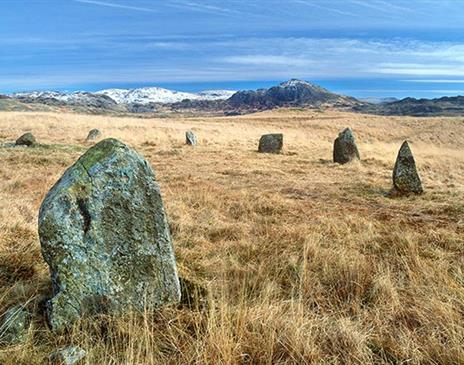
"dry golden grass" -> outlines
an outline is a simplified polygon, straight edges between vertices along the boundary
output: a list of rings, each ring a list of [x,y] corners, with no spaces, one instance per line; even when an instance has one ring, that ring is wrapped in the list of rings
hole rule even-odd
[[[208,308],[167,308],[156,313],[129,313],[122,318],[100,318],[78,324],[70,334],[53,337],[37,314],[26,343],[0,349],[0,364],[47,364],[49,352],[64,344],[80,345],[89,352],[85,364],[425,364],[464,364],[464,121],[458,118],[409,118],[379,117],[331,111],[280,110],[247,116],[220,118],[146,119],[39,113],[0,113],[0,142],[10,141],[30,130],[47,146],[28,149],[0,147],[0,314],[12,304],[25,302],[37,312],[50,291],[48,272],[40,254],[36,220],[39,204],[50,187],[89,145],[83,142],[89,129],[99,127],[106,137],[116,137],[133,146],[152,163],[160,182],[172,230],[180,275],[199,281],[211,289]],[[424,196],[394,199],[384,196],[391,186],[391,172],[400,143],[409,138],[426,191]],[[341,166],[331,163],[332,141],[345,126],[353,127],[363,162]],[[258,137],[265,132],[284,132],[284,154],[264,155],[256,153]],[[193,149],[184,145],[184,133],[190,127],[199,135],[200,145]]]

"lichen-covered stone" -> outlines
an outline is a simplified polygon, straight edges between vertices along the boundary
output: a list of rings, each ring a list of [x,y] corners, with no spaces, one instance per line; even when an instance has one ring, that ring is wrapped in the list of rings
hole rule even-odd
[[[283,145],[283,134],[279,133],[274,133],[276,134],[270,134],[262,135],[260,139],[258,148],[258,152],[263,153],[280,153],[282,149]]]
[[[359,152],[357,147],[353,133],[350,128],[345,128],[334,141],[333,156],[333,161],[336,163],[345,164],[354,160],[359,160],[360,158]]]
[[[10,308],[6,311],[3,317],[2,325],[0,327],[0,342],[7,344],[13,344],[21,342],[25,339],[27,334],[31,319],[31,316],[28,310],[22,306],[18,305]]]
[[[407,141],[404,141],[399,151],[393,171],[393,188],[391,192],[392,195],[400,195],[419,194],[423,193],[422,183],[417,171],[415,161],[409,145]]]
[[[149,308],[180,301],[180,289],[171,239],[159,188],[152,169],[141,156],[118,140],[106,139],[93,146],[70,167],[48,193],[41,206],[39,214],[39,233],[43,257],[50,267],[53,295],[47,304],[48,320],[53,330],[59,330],[86,314],[123,312],[130,307],[137,309]]]
[[[192,146],[196,146],[197,144],[197,138],[195,134],[191,131],[187,131],[186,134],[186,144]]]
[[[52,353],[50,357],[52,365],[75,365],[79,363],[87,355],[86,351],[76,346],[70,346],[68,347],[62,348]]]
[[[37,142],[35,138],[32,133],[28,132],[29,133],[26,133],[21,136],[16,140],[15,145],[20,146],[32,146],[36,144]]]
[[[102,135],[100,131],[101,130],[95,129],[91,129],[93,130],[90,130],[87,136],[86,140],[87,142],[96,140],[97,139]]]

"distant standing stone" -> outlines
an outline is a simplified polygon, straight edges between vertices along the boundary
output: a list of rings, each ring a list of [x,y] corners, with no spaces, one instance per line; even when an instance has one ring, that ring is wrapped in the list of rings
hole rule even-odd
[[[105,139],[91,148],[70,167],[48,193],[41,206],[39,214],[39,234],[43,257],[49,266],[51,273],[53,296],[47,303],[47,316],[53,330],[61,330],[77,319],[87,314],[110,313],[121,313],[131,308],[141,310],[180,301],[180,288],[170,234],[159,187],[153,171],[145,159],[120,141],[113,139]]]
[[[31,318],[30,314],[27,309],[22,306],[18,305],[10,308],[6,311],[3,317],[2,325],[0,327],[0,342],[8,344],[14,344],[20,342],[24,340],[27,333]]]
[[[333,161],[336,163],[345,164],[354,160],[359,160],[360,158],[359,152],[357,147],[353,133],[350,128],[345,128],[334,141],[333,156]]]
[[[283,145],[283,134],[277,133],[275,134],[270,134],[262,135],[259,142],[258,152],[263,153],[280,153],[282,149]]]
[[[393,189],[391,193],[393,195],[398,195],[419,194],[423,193],[422,183],[417,171],[415,161],[409,145],[407,141],[404,141],[399,151],[393,171]]]
[[[91,129],[93,130],[90,130],[87,136],[86,141],[93,141],[97,139],[102,135],[100,131],[101,130],[95,129]]]
[[[32,146],[36,144],[37,142],[35,138],[30,132],[26,133],[21,136],[16,140],[15,145],[20,146]]]
[[[189,145],[193,146],[197,145],[197,138],[193,131],[187,131],[186,134],[186,144]]]
[[[57,365],[75,365],[86,356],[86,351],[76,346],[72,346],[68,347],[62,348],[52,353],[51,356],[52,364]]]

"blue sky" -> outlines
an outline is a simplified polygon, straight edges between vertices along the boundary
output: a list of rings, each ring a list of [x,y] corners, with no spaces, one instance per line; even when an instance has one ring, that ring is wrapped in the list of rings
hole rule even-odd
[[[0,92],[43,89],[66,90],[95,90],[110,87],[133,87],[155,85],[188,91],[213,88],[239,89],[265,87],[290,78],[300,78],[316,82],[335,91],[360,97],[375,96],[406,96],[429,97],[464,94],[464,0],[223,0],[0,0]]]

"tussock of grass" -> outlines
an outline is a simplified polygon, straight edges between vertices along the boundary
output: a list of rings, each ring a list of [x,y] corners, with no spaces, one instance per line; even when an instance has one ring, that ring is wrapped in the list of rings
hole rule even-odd
[[[88,350],[87,364],[414,364],[464,364],[464,157],[462,153],[464,126],[458,118],[412,118],[378,117],[328,111],[281,110],[231,118],[141,119],[38,113],[0,113],[0,143],[11,141],[28,129],[48,148],[21,149],[0,148],[0,311],[15,303],[25,303],[37,314],[51,290],[47,267],[41,257],[36,228],[37,209],[46,192],[72,162],[89,146],[83,141],[89,129],[99,127],[105,137],[116,137],[132,145],[150,161],[160,182],[174,240],[180,275],[205,287],[207,305],[181,305],[151,313],[127,313],[121,317],[103,317],[79,323],[66,335],[51,336],[38,313],[25,343],[0,349],[0,364],[45,364],[51,351],[63,345],[78,345]],[[423,196],[394,199],[386,198],[397,151],[404,137],[410,139],[426,192]],[[332,143],[340,130],[350,125],[357,136],[362,163],[340,166],[330,163]],[[284,132],[284,155],[262,155],[255,153],[260,134]],[[185,131],[193,127],[201,140],[197,148],[184,147]]]

